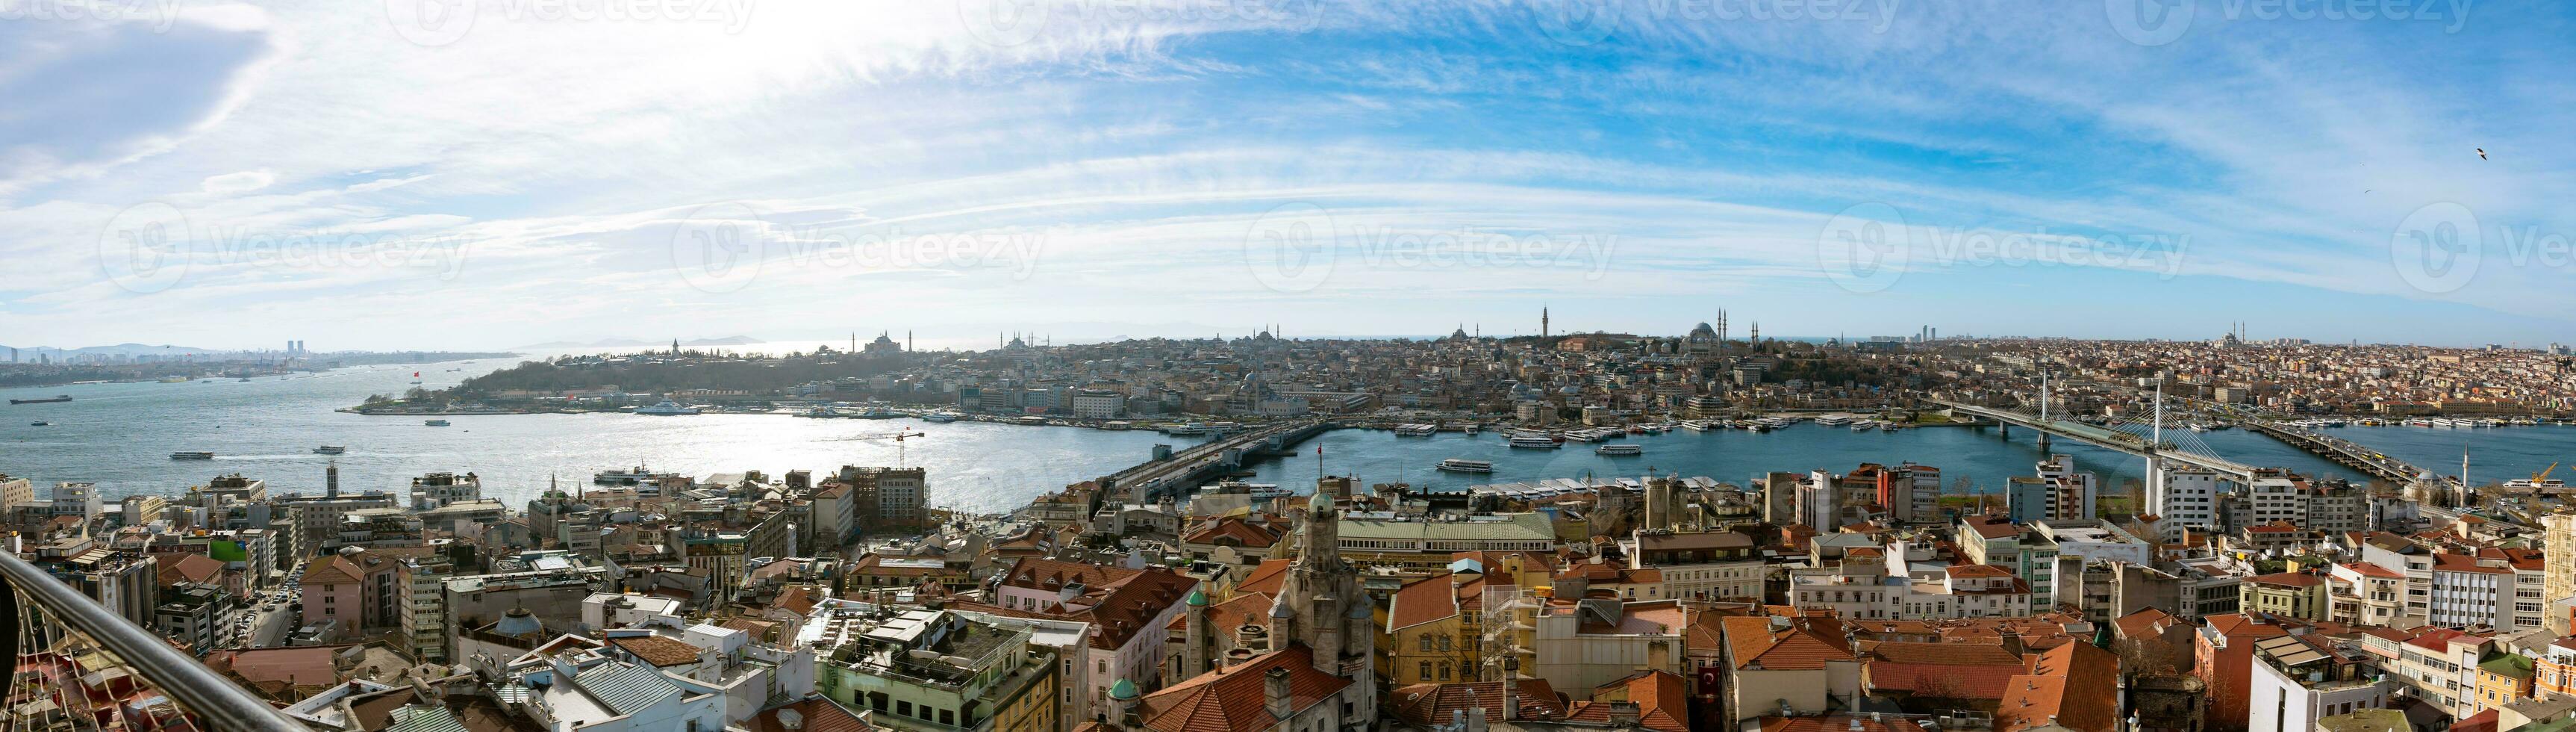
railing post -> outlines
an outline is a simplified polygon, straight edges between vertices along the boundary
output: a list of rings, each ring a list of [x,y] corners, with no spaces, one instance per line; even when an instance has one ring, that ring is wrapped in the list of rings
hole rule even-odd
[[[9,551],[0,551],[0,574],[20,625],[50,621],[62,628],[86,636],[156,688],[179,701],[188,712],[219,730],[305,730],[305,726],[215,672],[197,659],[180,653],[154,634],[117,615]],[[16,648],[10,662],[34,649]]]

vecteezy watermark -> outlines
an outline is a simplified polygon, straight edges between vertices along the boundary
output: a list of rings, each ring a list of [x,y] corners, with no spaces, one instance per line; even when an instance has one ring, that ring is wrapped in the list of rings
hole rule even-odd
[[[2415,289],[2432,295],[2457,291],[2471,284],[2485,262],[2490,241],[2507,264],[2517,270],[2546,269],[2562,271],[2576,269],[2576,239],[2563,232],[2544,231],[2538,226],[2497,225],[2491,233],[2472,210],[2458,203],[2440,202],[2420,207],[2403,219],[2392,233],[2390,243],[2391,263],[2402,280]]]
[[[1885,290],[1897,283],[1918,259],[1936,267],[2051,266],[2101,268],[2150,272],[2167,281],[2179,275],[2190,243],[2188,234],[2114,234],[2084,235],[2052,232],[2043,227],[2024,232],[1985,228],[1909,227],[1900,211],[1885,203],[1864,203],[1846,209],[1827,221],[1817,240],[1818,264],[1828,279],[1847,291],[1864,294]]]
[[[1912,252],[1910,229],[1906,227],[1902,213],[1889,204],[1872,202],[1849,207],[1830,219],[1820,232],[1817,241],[1818,266],[1837,286],[1854,293],[1878,292],[1892,286],[1903,276]]]
[[[1328,211],[1309,202],[1290,202],[1273,208],[1254,221],[1247,230],[1244,242],[1246,263],[1256,281],[1275,292],[1294,293],[1310,291],[1323,284],[1332,274],[1340,248],[1336,229]]]
[[[191,229],[184,213],[169,203],[154,201],[128,207],[111,218],[101,230],[97,246],[100,265],[109,281],[126,290],[138,293],[152,293],[165,290],[183,278],[196,249],[191,242]]]
[[[2222,21],[2372,21],[2441,23],[2445,34],[2458,32],[2468,20],[2473,0],[2105,0],[2106,16],[2114,31],[2127,41],[2144,46],[2160,46],[2179,40],[2193,25],[2203,5],[2213,6]]]
[[[988,45],[1007,47],[1025,44],[1051,29],[1084,28],[1102,30],[1153,25],[1240,24],[1258,26],[1274,31],[1301,32],[1313,29],[1320,20],[1322,0],[959,0],[959,16],[971,36]]]
[[[176,21],[179,13],[179,0],[0,0],[0,21],[69,21],[103,23],[119,23],[138,22],[149,26],[154,33],[166,33]]]
[[[452,281],[461,274],[466,248],[465,238],[325,230],[270,230],[251,227],[192,226],[190,217],[173,205],[155,201],[129,207],[110,219],[99,237],[99,262],[110,283],[136,293],[164,291],[182,281],[192,270],[248,267],[302,270],[347,269],[418,270],[442,281]]]
[[[702,23],[720,27],[728,34],[739,33],[749,22],[755,0],[385,0],[386,19],[398,35],[416,45],[434,47],[457,42],[470,32],[480,18],[487,16],[510,22],[639,22]]]
[[[746,287],[772,265],[795,271],[833,270],[874,271],[1004,268],[1015,282],[1031,277],[1047,241],[1058,233],[1051,230],[1003,230],[912,232],[900,226],[857,226],[846,230],[820,226],[796,227],[776,223],[747,203],[728,202],[701,206],[675,226],[670,237],[673,266],[687,285],[712,294],[735,292]]]
[[[1369,271],[1452,269],[1498,270],[1508,268],[1573,270],[1586,282],[1605,277],[1619,236],[1612,234],[1574,234],[1521,230],[1489,230],[1471,226],[1452,229],[1423,229],[1391,226],[1339,228],[1328,211],[1310,202],[1291,202],[1271,209],[1252,223],[1245,236],[1245,262],[1255,280],[1266,288],[1283,293],[1307,292],[1323,285],[1345,259]]]
[[[1865,23],[1871,33],[1883,33],[1893,21],[1902,0],[1518,0],[1535,19],[1542,34],[1560,44],[1585,47],[1612,38],[1623,23],[1644,26],[1684,23],[1802,22]]]

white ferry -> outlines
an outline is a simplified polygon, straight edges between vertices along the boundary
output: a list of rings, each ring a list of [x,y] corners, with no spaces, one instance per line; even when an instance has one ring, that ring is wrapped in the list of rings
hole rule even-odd
[[[1820,425],[1832,426],[1850,424],[1856,419],[1850,414],[1834,413],[1815,417],[1814,421]]]
[[[628,470],[608,470],[596,472],[594,476],[594,484],[614,486],[633,486],[654,481],[661,476],[640,465]]]
[[[1437,430],[1437,426],[1432,424],[1399,424],[1392,430],[1397,437],[1426,437],[1433,436]]]
[[[1452,458],[1441,461],[1435,465],[1436,469],[1447,472],[1466,473],[1493,473],[1493,467],[1492,462]]]
[[[1596,454],[1604,456],[1633,456],[1642,454],[1643,450],[1642,445],[1632,444],[1606,444],[1596,448]]]
[[[633,413],[638,415],[663,416],[696,415],[700,413],[699,409],[691,407],[684,407],[671,400],[666,399],[649,406],[636,408]]]
[[[919,417],[922,421],[934,423],[951,423],[959,421],[959,416],[955,414],[941,412],[926,413]],[[1124,428],[1122,423],[1112,423],[1115,424],[1122,424],[1120,430]]]
[[[1511,437],[1507,443],[1509,447],[1517,449],[1558,449],[1562,446],[1557,440],[1543,436],[1531,436],[1525,435]]]

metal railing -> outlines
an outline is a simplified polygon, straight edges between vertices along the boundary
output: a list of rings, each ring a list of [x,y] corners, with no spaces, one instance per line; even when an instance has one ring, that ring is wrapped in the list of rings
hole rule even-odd
[[[11,659],[16,673],[9,682],[0,728],[19,730],[215,729],[220,730],[303,730],[307,728],[167,642],[8,551],[0,550],[0,615],[15,621],[0,637],[0,658]]]

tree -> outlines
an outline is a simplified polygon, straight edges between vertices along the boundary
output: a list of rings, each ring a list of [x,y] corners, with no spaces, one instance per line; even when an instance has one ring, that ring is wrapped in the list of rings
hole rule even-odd
[[[2130,675],[2166,675],[2174,673],[2178,667],[2176,660],[2177,649],[2160,638],[2125,637],[2114,642],[2112,650],[2119,656],[2123,670]]]

